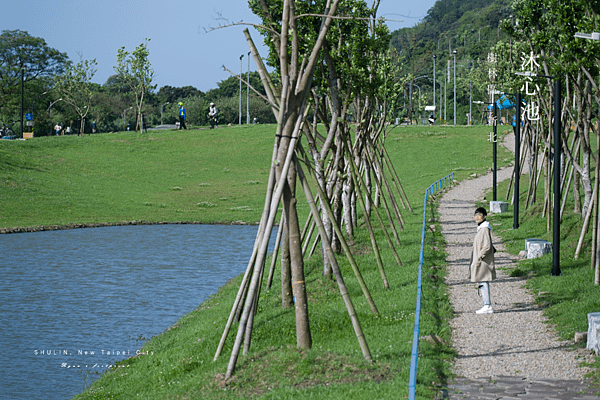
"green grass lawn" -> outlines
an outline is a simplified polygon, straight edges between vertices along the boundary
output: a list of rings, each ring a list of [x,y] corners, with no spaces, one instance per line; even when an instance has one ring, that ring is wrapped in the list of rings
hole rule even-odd
[[[309,352],[296,350],[294,310],[281,308],[278,269],[271,290],[262,289],[249,355],[239,357],[234,377],[226,382],[224,377],[236,329],[235,323],[219,360],[212,360],[242,277],[238,277],[164,333],[148,340],[143,349],[147,354],[125,360],[93,384],[79,399],[228,399],[232,398],[293,399],[348,399],[405,398],[408,393],[408,380],[415,307],[424,190],[433,182],[454,171],[458,180],[486,172],[491,166],[491,144],[487,141],[490,127],[411,126],[392,129],[385,142],[415,212],[403,211],[406,226],[397,249],[404,266],[398,267],[380,229],[377,233],[390,289],[384,289],[365,228],[357,230],[353,251],[380,314],[373,315],[345,258],[339,256],[340,265],[374,360],[372,365],[364,361],[336,284],[322,278],[320,255],[306,259],[306,280],[313,347]],[[83,137],[52,137],[21,141],[0,141],[0,227],[140,220],[152,221],[257,222],[262,211],[276,127],[261,125],[204,130],[103,134]],[[436,334],[449,341],[452,312],[443,280],[445,262],[444,241],[439,231],[426,234],[421,329],[421,336]],[[449,379],[453,351],[447,346],[437,346],[421,341],[417,393],[419,399],[433,399],[437,386]],[[303,196],[299,196],[299,213],[304,220],[309,212]],[[512,156],[500,149],[499,166],[512,162]],[[433,205],[427,215],[437,216]]]
[[[164,131],[151,131],[145,135],[134,132],[86,136],[44,137],[26,141],[0,141],[0,227],[7,227],[78,223],[111,223],[131,220],[166,221],[199,221],[209,223],[220,221],[257,221],[262,211],[265,187],[268,176],[274,132],[273,127],[257,125],[249,127],[212,130]]]

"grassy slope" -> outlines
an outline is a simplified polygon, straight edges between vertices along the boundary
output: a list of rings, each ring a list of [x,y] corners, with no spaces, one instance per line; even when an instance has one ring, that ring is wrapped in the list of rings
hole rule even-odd
[[[168,221],[257,221],[261,213],[272,145],[273,128],[266,126],[254,126],[243,129],[151,132],[143,135],[132,133],[105,134],[84,137],[45,137],[27,141],[0,141],[0,227],[28,226],[72,223],[117,222],[129,220]]]
[[[379,310],[379,316],[371,313],[348,266],[342,261],[343,272],[375,362],[371,365],[364,362],[336,286],[320,278],[318,257],[311,258],[306,264],[313,349],[307,353],[295,350],[293,310],[282,310],[277,293],[277,273],[272,291],[263,291],[256,320],[251,352],[239,358],[235,377],[227,383],[223,379],[235,331],[234,327],[220,359],[211,362],[239,283],[239,277],[166,332],[149,341],[144,349],[154,354],[126,360],[114,371],[106,374],[79,398],[157,398],[231,398],[258,396],[265,398],[376,398],[405,396],[407,390],[416,290],[416,281],[424,189],[435,180],[453,171],[462,179],[475,172],[481,173],[489,168],[491,151],[485,127],[401,127],[392,131],[387,140],[387,146],[415,211],[414,216],[405,211],[406,226],[398,249],[404,266],[398,267],[381,237],[381,242],[390,290],[384,291],[365,231],[359,231],[355,248],[359,265]],[[127,133],[77,138],[44,138],[26,142],[0,142],[0,192],[1,226],[24,226],[73,222],[112,222],[138,219],[149,220],[255,221],[259,218],[272,148],[274,126],[228,128],[215,131],[155,132],[145,135]],[[448,339],[450,334],[446,321],[452,314],[442,285],[427,275],[444,273],[428,267],[444,264],[443,239],[439,233],[428,233],[426,244],[421,335],[436,334]],[[417,393],[420,398],[432,398],[433,383],[448,378],[450,350],[421,342]],[[512,159],[508,154],[500,153],[501,164]],[[307,205],[300,204],[301,213],[306,213]]]

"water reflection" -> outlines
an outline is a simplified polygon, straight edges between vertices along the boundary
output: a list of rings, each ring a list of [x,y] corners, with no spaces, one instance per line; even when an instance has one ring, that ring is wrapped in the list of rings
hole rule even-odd
[[[143,343],[137,339],[157,335],[175,323],[179,318],[197,307],[227,281],[245,270],[256,235],[256,226],[171,225],[96,228],[8,235],[0,236],[2,283],[0,287],[0,339],[3,349],[0,353],[0,397],[10,399],[64,399],[79,393],[90,380],[88,373],[100,372],[113,362],[134,355]],[[56,385],[51,392],[47,390],[49,384]]]

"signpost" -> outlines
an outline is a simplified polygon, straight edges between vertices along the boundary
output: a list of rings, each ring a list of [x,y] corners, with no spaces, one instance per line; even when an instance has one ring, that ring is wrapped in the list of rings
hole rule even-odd
[[[34,133],[33,128],[34,125],[33,114],[30,112],[25,115],[26,121],[26,126],[28,127],[32,127],[31,132],[23,132],[23,138],[26,139],[30,139],[34,137]]]

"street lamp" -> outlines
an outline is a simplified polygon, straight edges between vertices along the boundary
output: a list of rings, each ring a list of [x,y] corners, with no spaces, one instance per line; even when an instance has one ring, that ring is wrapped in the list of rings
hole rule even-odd
[[[126,124],[126,119],[125,121],[126,116],[126,112],[131,109],[134,108],[132,107],[134,106],[130,107],[126,109],[124,109],[123,114],[123,121],[125,127]]]
[[[517,72],[515,74],[523,76],[546,78],[554,80],[554,179],[553,186],[554,201],[553,218],[553,244],[552,249],[553,257],[552,270],[551,275],[556,276],[561,275],[560,266],[560,209],[561,187],[561,150],[562,146],[561,139],[561,80],[556,76],[552,76],[536,74],[529,71]],[[517,120],[517,129],[519,129],[520,121]],[[517,104],[518,108],[521,105]]]
[[[31,114],[31,118],[33,118],[33,105],[35,100],[36,100],[43,95],[47,94],[47,92],[43,92],[43,93],[35,97],[31,102],[30,112]],[[32,133],[34,132],[34,128],[32,124]],[[34,120],[32,119],[31,123],[34,124]]]
[[[242,79],[241,81],[242,73],[242,60],[244,56],[244,54],[243,53],[240,57],[240,70],[239,97],[239,125],[243,124],[242,123],[242,106],[241,102],[242,88]]]
[[[472,81],[469,81],[470,87],[470,96],[469,107],[470,113],[469,111],[468,125],[470,126],[472,123]]]
[[[448,110],[448,96],[446,92],[446,90],[448,87],[448,80],[450,77],[450,71],[445,72],[447,71],[444,67],[444,125],[446,125],[446,121],[448,121],[448,114],[447,116]],[[448,78],[446,78],[446,74],[448,74]],[[442,90],[440,87],[440,91]]]
[[[166,105],[171,104],[168,102],[163,104],[162,104],[160,109],[161,117],[161,125],[163,125],[163,107]]]
[[[49,105],[48,110],[50,117],[52,114],[52,106],[56,103],[63,100],[64,99],[60,98],[59,99],[53,102],[52,101],[50,105]]]
[[[248,52],[248,62],[247,81],[247,105],[246,109],[247,117],[247,124],[250,124],[249,105],[249,84],[250,64],[250,58],[251,52]]]
[[[20,113],[20,138],[23,138],[23,108],[24,88],[24,79],[25,67],[23,66],[21,70],[21,92]]]
[[[33,107],[34,101],[38,99],[40,97],[46,94],[47,94],[47,92],[43,92],[43,93],[34,98],[31,102],[30,113],[33,114]]]
[[[435,64],[436,56],[437,55],[433,54],[433,97],[434,114],[435,116],[436,97],[436,77]]]
[[[454,62],[454,124],[456,127],[456,55],[457,51],[455,50],[453,50]]]

